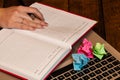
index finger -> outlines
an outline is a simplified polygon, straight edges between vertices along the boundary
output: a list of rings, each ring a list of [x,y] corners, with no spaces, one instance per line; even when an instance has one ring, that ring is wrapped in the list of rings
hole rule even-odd
[[[31,7],[25,7],[25,5],[22,9],[21,7],[22,11],[23,11],[27,13],[32,13],[41,20],[44,21],[44,19],[43,15],[37,8]]]

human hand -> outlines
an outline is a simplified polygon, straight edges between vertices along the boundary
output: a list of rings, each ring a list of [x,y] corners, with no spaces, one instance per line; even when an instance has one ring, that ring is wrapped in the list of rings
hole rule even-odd
[[[19,6],[13,6],[15,7],[1,8],[0,9],[0,26],[6,28],[14,28],[28,30],[34,30],[38,28],[43,28],[48,25],[45,21],[41,12],[40,12],[35,8],[31,7]],[[39,18],[34,18],[34,20],[27,14],[30,13],[31,13],[38,17]]]

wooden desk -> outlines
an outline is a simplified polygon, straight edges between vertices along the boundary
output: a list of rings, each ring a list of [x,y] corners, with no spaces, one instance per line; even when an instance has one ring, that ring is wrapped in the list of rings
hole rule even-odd
[[[93,31],[91,31],[84,36],[83,37],[83,38],[87,38],[89,40],[94,44],[97,42],[104,43],[105,47],[107,50],[108,51],[113,54],[114,54],[116,58],[120,60],[120,53],[117,51],[109,44],[99,36]],[[19,79],[18,79],[10,75],[6,74],[2,72],[0,72],[0,80],[21,80]],[[73,63],[72,62],[71,56],[67,56],[69,57],[63,61],[56,69],[58,69],[65,66],[66,65],[71,64],[69,63]],[[74,52],[80,44],[82,39],[82,37],[75,46],[74,45],[73,52]],[[118,58],[118,56],[119,56],[119,57]]]
[[[0,0],[0,7],[3,7],[3,0]]]

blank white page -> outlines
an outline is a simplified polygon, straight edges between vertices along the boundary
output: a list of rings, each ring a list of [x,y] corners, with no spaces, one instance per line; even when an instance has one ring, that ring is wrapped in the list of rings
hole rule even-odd
[[[49,72],[47,71],[53,70],[51,69],[55,67],[54,66],[58,64],[59,60],[63,59],[64,56],[67,55],[70,50],[70,49],[62,47],[56,44],[56,45],[45,41],[41,39],[38,40],[38,39],[25,35],[15,32],[11,32],[7,38],[3,39],[4,40],[0,42],[0,67],[1,65],[5,67],[5,66],[9,68],[11,68],[16,71],[21,73],[21,72],[28,75],[33,76],[37,75],[38,76],[42,74],[43,76],[41,76],[41,77],[45,76],[43,75]],[[4,35],[6,33],[5,31]]]
[[[47,36],[51,38],[54,38],[60,41],[66,42],[71,45],[77,40],[91,28],[96,22],[96,21],[89,19],[76,15],[63,11],[58,9],[52,8],[48,6],[42,5],[44,4],[35,3],[30,6],[37,8],[39,10],[40,10],[44,17],[46,22],[48,22],[48,27],[44,29],[39,29],[35,31],[35,33],[39,33],[38,34]]]

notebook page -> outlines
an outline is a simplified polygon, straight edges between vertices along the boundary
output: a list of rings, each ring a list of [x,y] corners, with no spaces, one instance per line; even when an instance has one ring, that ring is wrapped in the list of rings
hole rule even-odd
[[[70,50],[70,49],[53,44],[45,41],[41,39],[32,38],[32,37],[18,33],[13,30],[14,31],[10,32],[9,31],[8,29],[9,35],[9,37],[7,34],[7,38],[1,40],[4,40],[0,42],[0,67],[4,69],[4,68],[7,69],[9,68],[11,72],[22,74],[22,76],[28,75],[27,76],[27,78],[33,77],[37,76],[37,77],[42,73],[43,76],[42,76],[38,78],[42,78],[46,73],[52,69],[52,67],[57,65],[59,60],[63,59],[64,56],[67,55]],[[4,34],[7,32],[2,33]]]
[[[64,11],[49,7],[50,6],[46,6],[42,4],[37,3],[33,3],[35,4],[31,5],[32,7],[36,7],[37,9],[41,11],[44,16],[46,22],[48,22],[48,27],[44,29],[39,29],[34,32],[36,33],[47,36],[51,38],[54,38],[60,41],[66,42],[71,45],[77,40],[86,32],[97,22],[83,17],[72,14],[69,13]]]

